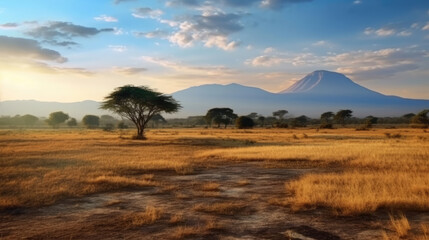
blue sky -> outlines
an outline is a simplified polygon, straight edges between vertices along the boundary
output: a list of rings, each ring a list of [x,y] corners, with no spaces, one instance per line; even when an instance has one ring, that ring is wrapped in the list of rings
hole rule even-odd
[[[192,86],[211,83],[227,84],[233,82],[245,85],[259,87],[272,92],[279,92],[314,70],[324,69],[343,73],[361,85],[388,95],[429,99],[429,0],[197,0],[106,0],[102,1],[64,0],[1,0],[0,5],[0,100],[34,99],[38,100],[67,102],[91,99],[100,100],[116,87],[128,84],[145,85],[166,93],[170,93]]]

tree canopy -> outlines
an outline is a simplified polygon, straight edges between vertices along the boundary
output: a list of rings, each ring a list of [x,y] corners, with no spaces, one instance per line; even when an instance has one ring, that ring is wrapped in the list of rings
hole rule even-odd
[[[130,120],[137,126],[137,132],[136,139],[146,139],[144,135],[144,131],[148,122],[153,116],[162,112],[169,113],[177,112],[182,106],[170,96],[165,95],[159,92],[153,90],[145,86],[141,86],[137,87],[132,85],[126,85],[116,89],[106,97],[102,103],[101,108],[109,110],[116,113],[121,116]]]
[[[286,110],[278,110],[274,112],[273,111],[273,116],[276,117],[278,117],[281,121],[284,117],[284,115],[285,115],[289,112]]]
[[[57,111],[59,112],[54,112],[49,115],[49,118],[45,121],[54,128],[58,128],[59,124],[64,123],[68,118],[69,120],[69,115],[62,112],[63,111]]]
[[[82,120],[82,123],[88,128],[97,128],[99,126],[100,122],[100,118],[98,116],[92,115],[85,115]]]
[[[345,110],[339,110],[336,114],[334,118],[335,119],[337,123],[342,124],[344,127],[346,119],[350,118],[352,115],[352,110],[347,109]]]
[[[228,108],[213,108],[207,111],[205,118],[207,122],[210,126],[214,123],[218,125],[219,128],[221,124],[225,124],[224,125],[226,129],[227,125],[234,121],[238,116],[234,114],[232,109]]]
[[[241,116],[235,120],[235,126],[239,129],[248,129],[253,128],[254,124],[254,122],[252,118],[248,116]]]

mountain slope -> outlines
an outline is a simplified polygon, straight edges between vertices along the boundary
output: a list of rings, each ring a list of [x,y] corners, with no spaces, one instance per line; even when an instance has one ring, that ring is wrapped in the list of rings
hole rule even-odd
[[[208,109],[216,107],[231,107],[239,116],[255,112],[268,116],[274,111],[281,109],[289,110],[289,117],[303,115],[314,117],[319,117],[321,113],[328,111],[336,112],[341,109],[352,109],[354,116],[364,117],[368,115],[381,116],[399,116],[412,112],[416,113],[424,109],[429,109],[429,100],[421,100],[409,99],[393,96],[386,96],[363,87],[355,83],[342,74],[325,71],[315,71],[285,90],[279,93],[273,93],[257,88],[234,84],[223,85],[213,84],[191,87],[171,94],[183,107],[178,113],[171,115],[166,115],[167,118],[192,116],[197,115],[205,115]],[[29,100],[27,101],[10,101],[0,102],[0,116],[13,116],[17,114],[32,114],[39,117],[47,117],[51,112],[62,111],[80,120],[86,114],[100,115],[112,113],[99,109],[100,103],[93,101],[87,101],[71,103],[40,102]]]

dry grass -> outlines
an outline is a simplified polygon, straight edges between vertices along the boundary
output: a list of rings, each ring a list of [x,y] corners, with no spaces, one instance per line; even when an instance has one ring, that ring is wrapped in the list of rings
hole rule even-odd
[[[138,212],[130,213],[125,216],[124,215],[124,220],[127,222],[129,227],[138,227],[140,226],[152,224],[162,217],[163,211],[163,209],[152,206],[147,206],[144,212]]]
[[[169,222],[169,223],[174,224],[176,224],[184,221],[183,214],[184,213],[176,213],[172,215],[171,216]]]
[[[209,182],[207,183],[206,183],[201,186],[201,190],[204,191],[219,191],[220,189],[220,184],[215,182]]]
[[[247,204],[243,202],[238,202],[230,201],[228,202],[204,203],[200,203],[195,205],[193,209],[197,211],[222,215],[235,215],[243,212],[247,208]]]
[[[398,237],[402,237],[406,236],[411,228],[409,223],[408,220],[405,215],[401,214],[397,217],[399,218],[395,218],[393,215],[389,215],[391,224],[396,233]]]
[[[232,161],[248,161],[259,160],[272,167],[285,168],[293,168],[301,166],[330,168],[335,167],[335,173],[323,173],[306,175],[287,185],[287,191],[294,194],[285,200],[296,210],[320,206],[330,208],[340,214],[357,214],[371,212],[381,208],[396,210],[412,209],[429,211],[429,185],[427,177],[429,173],[429,134],[418,129],[377,129],[369,131],[356,131],[352,129],[341,129],[317,131],[310,129],[297,130],[281,129],[228,130],[220,129],[168,129],[151,131],[147,133],[148,141],[136,141],[129,139],[133,131],[124,133],[125,138],[118,138],[118,133],[84,130],[0,131],[0,209],[15,207],[48,205],[69,197],[78,197],[98,192],[109,192],[129,188],[158,187],[173,191],[165,183],[157,182],[156,177],[160,173],[177,174],[191,174],[196,166],[209,166]],[[209,193],[219,191],[220,183],[208,183],[203,193]],[[238,185],[248,184],[244,181]]]

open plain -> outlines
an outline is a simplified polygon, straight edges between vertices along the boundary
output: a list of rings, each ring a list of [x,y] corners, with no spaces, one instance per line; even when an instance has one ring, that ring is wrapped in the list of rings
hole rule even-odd
[[[147,132],[148,141],[131,140],[134,130],[110,132],[98,130],[63,129],[51,130],[0,130],[0,239],[238,239],[429,239],[429,131],[421,129],[396,128],[359,131],[351,128],[324,130],[320,129],[192,129],[152,129]]]

